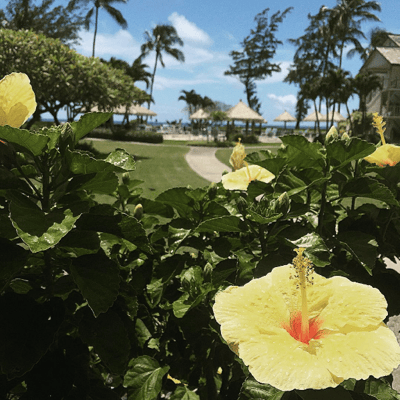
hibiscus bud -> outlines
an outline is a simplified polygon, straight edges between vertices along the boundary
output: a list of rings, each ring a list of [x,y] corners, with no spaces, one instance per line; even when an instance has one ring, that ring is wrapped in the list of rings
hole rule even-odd
[[[333,126],[332,126],[326,135],[325,142],[327,144],[332,142],[338,139],[338,134],[337,129]]]
[[[135,207],[133,215],[136,219],[140,220],[142,218],[143,214],[143,207],[140,203],[135,206]]]
[[[130,177],[129,172],[126,172],[122,174],[122,180],[123,184],[128,185],[130,182]]]
[[[276,205],[275,210],[277,213],[281,213],[285,215],[289,210],[290,206],[290,200],[288,195],[287,192],[283,192],[278,198],[276,202]]]
[[[347,132],[344,132],[341,137],[341,139],[347,142],[349,139],[350,141],[350,137]]]
[[[242,197],[239,197],[237,200],[237,207],[239,211],[242,215],[245,215],[247,213],[247,209],[248,205],[246,200]]]

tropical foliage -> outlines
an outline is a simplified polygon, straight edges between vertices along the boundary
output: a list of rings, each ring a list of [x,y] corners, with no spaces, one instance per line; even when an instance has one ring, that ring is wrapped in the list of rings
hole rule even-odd
[[[41,4],[35,5],[33,0],[10,0],[5,8],[0,10],[0,18],[4,28],[15,30],[31,30],[36,33],[43,34],[48,37],[61,40],[64,44],[71,44],[79,42],[79,30],[83,25],[84,19],[78,10],[79,0],[69,0],[66,7],[62,5],[54,6],[55,0],[43,0]]]
[[[110,110],[114,107],[121,105],[130,104],[144,93],[135,87],[132,79],[121,70],[112,68],[102,63],[97,59],[82,56],[64,45],[58,40],[48,38],[43,35],[27,31],[16,31],[1,29],[0,34],[0,46],[5,50],[0,53],[0,74],[5,75],[14,71],[23,72],[29,75],[37,100],[38,106],[35,116],[39,117],[41,113],[49,112],[58,124],[58,111],[67,106],[68,116],[71,120],[83,110],[88,111],[96,104],[101,110]]]
[[[343,71],[342,66],[345,46],[350,46],[349,57],[359,53],[362,58],[370,49],[364,49],[360,41],[366,38],[360,26],[365,22],[380,21],[376,14],[382,9],[377,1],[351,0],[340,0],[334,8],[322,6],[316,15],[309,15],[309,25],[301,37],[288,40],[297,47],[293,62],[285,81],[299,86],[298,103],[308,99],[313,101],[317,109],[321,112],[321,104],[324,100],[327,111],[335,111],[335,109],[339,111],[342,103],[346,104],[348,99],[354,94],[359,94],[356,83],[347,71]],[[378,30],[371,40],[374,46],[386,35]],[[329,89],[331,84],[341,88],[343,97],[338,96],[336,92]],[[363,96],[360,96],[360,109],[362,109]]]
[[[224,342],[212,310],[217,292],[229,286],[239,286],[267,274],[277,267],[291,262],[294,249],[301,246],[321,277],[344,276],[352,281],[376,287],[387,299],[389,316],[400,314],[399,273],[386,269],[385,258],[393,260],[400,255],[398,244],[400,200],[398,181],[400,163],[380,167],[363,160],[376,150],[376,146],[358,138],[332,138],[325,144],[308,142],[303,136],[284,136],[277,155],[266,150],[248,155],[250,177],[242,189],[225,189],[222,182],[202,188],[178,187],[162,192],[154,201],[141,196],[140,177],[135,175],[135,160],[121,148],[102,158],[79,149],[79,141],[111,115],[106,113],[88,113],[78,121],[34,132],[7,126],[0,126],[1,165],[0,170],[0,243],[2,254],[0,310],[4,322],[0,325],[0,337],[5,345],[0,348],[0,393],[3,398],[26,398],[159,399],[313,399],[316,394],[309,390],[284,391],[255,381],[246,366]],[[358,381],[349,378],[336,388],[319,391],[317,395],[330,399],[398,399],[398,394],[390,387],[391,376]],[[97,195],[108,195],[113,204],[101,204]],[[278,348],[276,357],[286,357],[285,349]],[[355,376],[363,376],[353,365]],[[381,311],[375,318],[385,318]],[[340,302],[336,315],[341,316]],[[339,351],[347,351],[345,343]]]

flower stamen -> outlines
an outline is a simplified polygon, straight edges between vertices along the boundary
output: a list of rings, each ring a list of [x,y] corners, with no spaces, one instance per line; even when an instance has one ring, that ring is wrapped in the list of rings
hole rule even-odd
[[[382,145],[385,145],[386,143],[384,135],[384,133],[386,129],[385,124],[386,126],[386,122],[383,121],[383,117],[381,116],[376,112],[374,113],[373,114],[373,120],[372,125],[374,126],[381,138]]]
[[[295,277],[298,279],[298,288],[300,288],[301,296],[301,332],[300,341],[308,343],[310,333],[309,328],[309,316],[307,300],[307,295],[306,288],[307,284],[312,284],[312,279],[311,275],[313,272],[312,264],[310,260],[303,256],[304,248],[299,248],[295,250],[297,255],[293,260],[293,267],[296,273]]]

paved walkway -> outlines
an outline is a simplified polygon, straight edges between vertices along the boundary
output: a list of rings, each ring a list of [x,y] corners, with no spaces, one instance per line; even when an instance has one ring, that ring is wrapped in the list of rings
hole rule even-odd
[[[217,149],[209,147],[194,147],[190,147],[190,151],[185,155],[186,160],[189,166],[198,174],[205,179],[216,183],[220,181],[224,170],[229,172],[232,170],[230,168],[218,160],[215,155]]]

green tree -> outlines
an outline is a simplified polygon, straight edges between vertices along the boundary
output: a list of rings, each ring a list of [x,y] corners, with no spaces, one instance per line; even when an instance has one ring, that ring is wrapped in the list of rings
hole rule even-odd
[[[382,83],[380,77],[371,73],[372,72],[366,71],[368,72],[357,74],[354,78],[353,84],[355,93],[359,96],[359,109],[362,114],[362,131],[365,132],[366,110],[366,102],[367,96],[371,91],[382,88]]]
[[[95,45],[97,33],[98,25],[98,19],[99,9],[102,8],[124,29],[126,29],[128,25],[126,21],[121,12],[112,6],[113,3],[127,3],[128,0],[83,0],[84,2],[93,4],[93,6],[88,12],[85,17],[85,27],[88,31],[94,14],[95,14],[94,21],[94,35],[93,42],[92,57],[96,56],[95,55]]]
[[[148,65],[142,63],[141,57],[139,57],[133,61],[132,65],[125,61],[114,57],[111,57],[109,61],[105,60],[101,58],[101,61],[108,64],[113,67],[124,71],[126,75],[132,78],[134,82],[141,81],[145,82],[147,89],[150,81],[149,78],[151,77],[151,73],[147,71]]]
[[[0,53],[0,75],[3,76],[12,72],[24,72],[30,77],[38,105],[35,116],[38,120],[42,113],[49,112],[58,124],[58,113],[62,108],[67,107],[69,118],[73,119],[84,108],[87,112],[96,104],[100,110],[109,110],[120,105],[131,104],[143,91],[134,87],[134,81],[121,70],[102,63],[99,59],[84,56],[64,45],[58,40],[49,38],[29,31],[15,31],[3,29],[0,33],[0,47],[5,50]]]
[[[54,6],[54,0],[42,0],[41,4],[36,5],[33,0],[10,0],[5,8],[0,10],[0,15],[4,28],[15,30],[31,30],[37,33],[41,33],[50,38],[59,39],[66,44],[75,44],[79,42],[79,30],[83,25],[84,19],[76,9],[80,0],[69,0],[66,6]]]
[[[164,69],[165,65],[163,59],[163,52],[171,56],[175,59],[181,62],[185,61],[184,53],[179,49],[175,47],[176,45],[183,46],[183,41],[178,35],[176,30],[172,25],[166,24],[162,24],[154,27],[150,32],[146,30],[144,34],[145,42],[141,47],[142,57],[145,57],[154,51],[155,53],[155,62],[153,72],[151,77],[150,96],[151,98],[153,95],[153,89],[155,76],[158,62],[159,62]],[[150,100],[147,105],[150,109]]]
[[[338,3],[330,12],[331,23],[334,28],[335,37],[337,38],[338,54],[339,62],[338,66],[341,68],[345,45],[352,43],[356,51],[362,48],[359,39],[367,39],[361,28],[361,22],[380,22],[380,19],[374,14],[381,11],[381,5],[376,1],[354,0],[338,0]]]
[[[187,108],[188,116],[192,114],[200,107],[202,99],[201,95],[197,94],[194,89],[193,89],[189,91],[183,90],[181,90],[182,95],[179,96],[178,101],[185,101],[187,105],[186,108]]]
[[[151,73],[147,70],[149,67],[148,65],[143,63],[142,61],[142,57],[139,57],[134,60],[132,64],[128,70],[127,73],[134,81],[135,82],[142,81],[140,82],[145,82],[146,86],[146,90],[149,87],[151,79]]]
[[[279,64],[270,62],[276,53],[277,48],[282,42],[275,37],[276,33],[280,24],[286,16],[292,10],[291,6],[283,12],[279,11],[268,18],[269,7],[264,10],[255,17],[256,26],[255,30],[251,30],[250,34],[244,38],[241,44],[242,50],[238,51],[231,51],[230,54],[234,62],[224,74],[229,75],[237,76],[241,83],[244,84],[247,102],[252,109],[256,108],[259,103],[256,94],[256,88],[255,81],[264,79],[268,76],[271,76],[273,72],[281,72]]]

